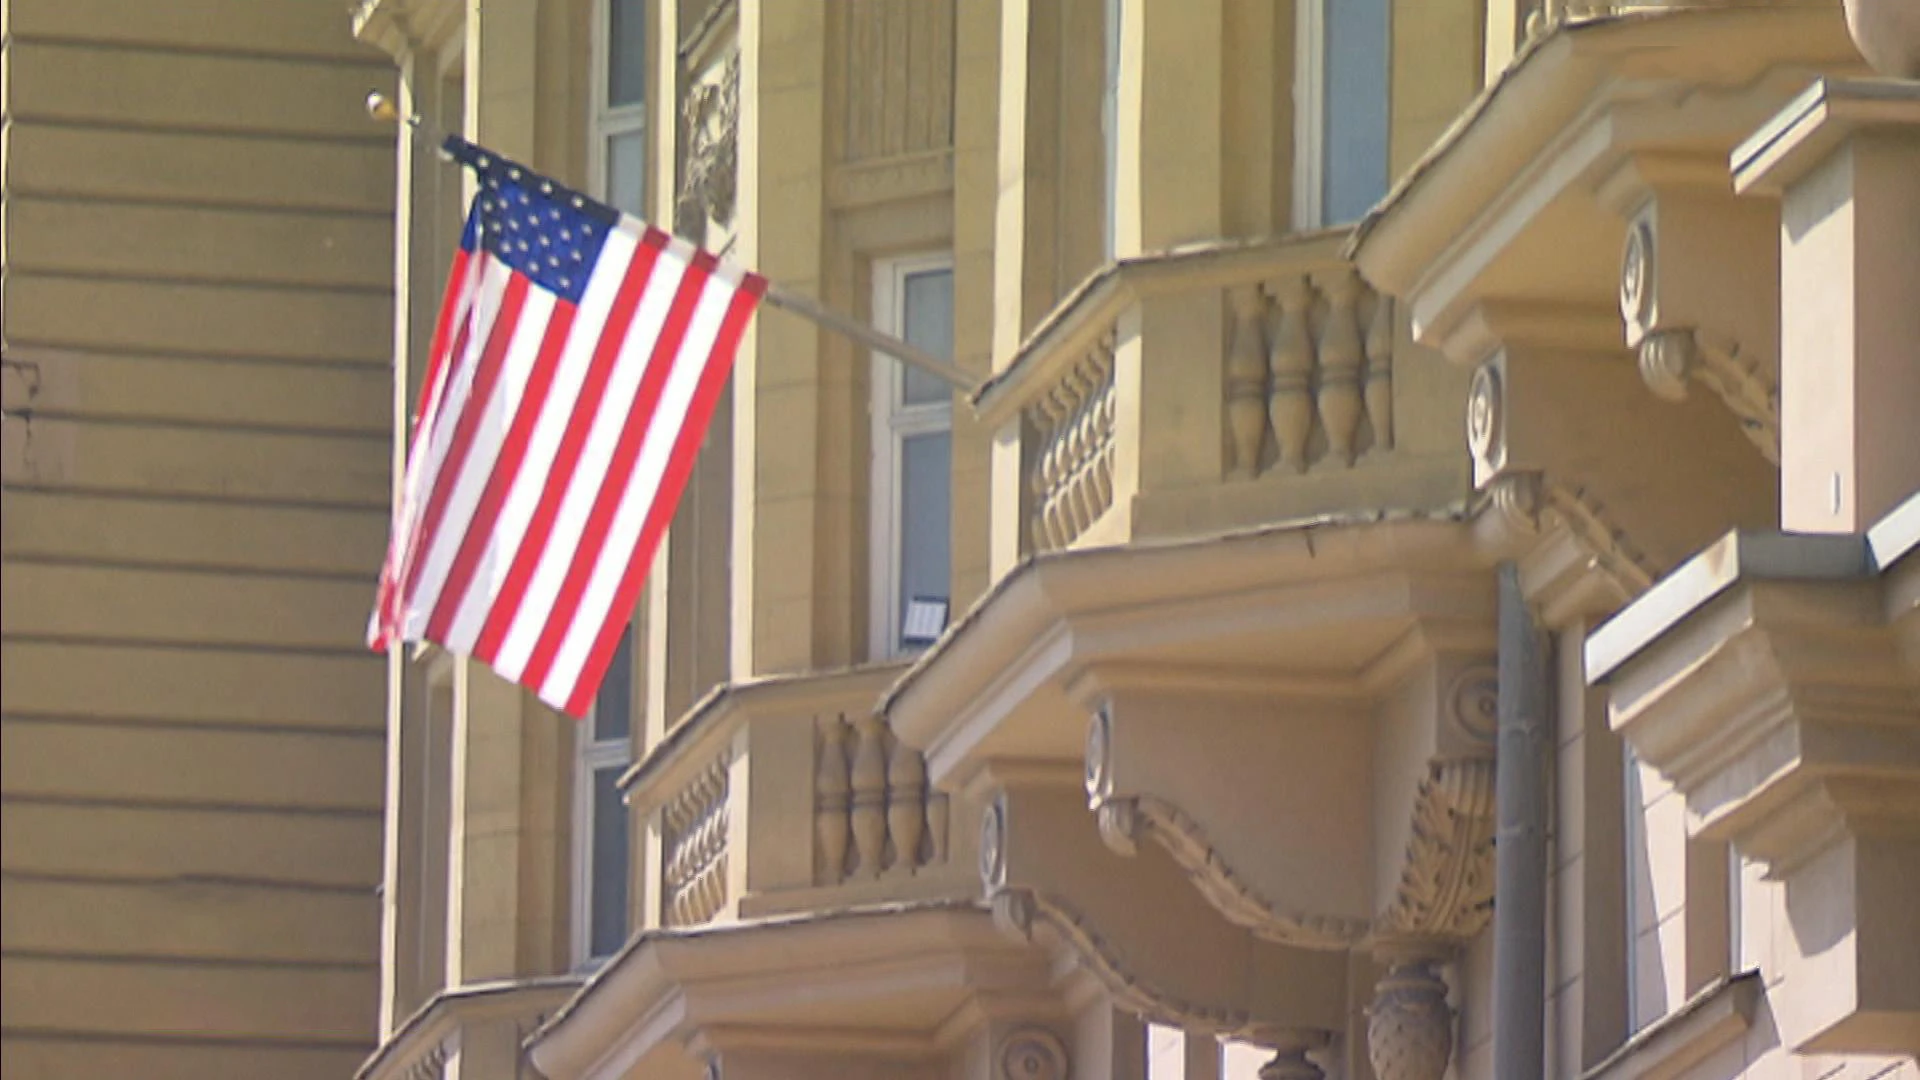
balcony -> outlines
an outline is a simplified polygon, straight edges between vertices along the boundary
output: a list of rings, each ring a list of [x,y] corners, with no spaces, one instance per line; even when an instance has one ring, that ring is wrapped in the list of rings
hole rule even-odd
[[[1181,537],[1354,511],[1431,509],[1460,501],[1469,484],[1460,434],[1466,381],[1428,350],[1413,344],[1392,302],[1374,292],[1340,254],[1346,229],[1275,241],[1214,243],[1121,260],[1092,275],[1051,313],[977,400],[985,423],[998,429],[996,478],[1018,476],[1017,490],[995,489],[995,535],[999,550],[1033,554],[1154,537]]]
[[[737,920],[910,901],[969,898],[979,892],[970,852],[955,853],[951,839],[949,797],[929,788],[922,754],[900,743],[873,710],[874,703],[903,668],[889,665],[807,676],[777,677],[721,687],[698,703],[622,780],[629,802],[648,824],[645,871],[655,883],[645,921],[648,928],[687,928]]]
[[[583,985],[583,977],[572,975],[476,984],[443,991],[406,1019],[356,1074],[355,1080],[432,1080],[443,1076],[518,1075],[522,1042],[558,1010]]]

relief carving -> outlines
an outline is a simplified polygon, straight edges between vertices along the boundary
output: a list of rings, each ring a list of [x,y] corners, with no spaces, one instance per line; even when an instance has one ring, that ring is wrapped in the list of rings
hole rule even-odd
[[[717,79],[697,85],[688,95],[682,111],[687,134],[687,149],[680,197],[676,209],[683,235],[698,236],[705,230],[685,227],[704,215],[724,226],[732,221],[735,206],[738,128],[739,60],[737,52],[726,60]]]
[[[1395,963],[1377,985],[1373,1002],[1366,1008],[1369,1061],[1378,1080],[1441,1080],[1453,1052],[1454,1013],[1447,1001],[1447,987],[1428,960],[1416,959]]]
[[[1063,1042],[1051,1032],[1039,1027],[1025,1027],[1012,1032],[1002,1040],[996,1055],[998,1080],[1065,1080],[1069,1074],[1067,1050]]]
[[[1494,765],[1490,759],[1463,759],[1434,763],[1417,789],[1413,828],[1395,897],[1375,921],[1375,935],[1465,941],[1477,935],[1491,918],[1493,897]]]

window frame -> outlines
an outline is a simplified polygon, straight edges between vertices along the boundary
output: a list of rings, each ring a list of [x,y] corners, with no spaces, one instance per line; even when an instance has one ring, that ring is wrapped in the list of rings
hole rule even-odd
[[[574,970],[592,970],[612,956],[620,946],[600,955],[593,952],[593,903],[595,892],[595,780],[598,773],[609,768],[624,772],[633,762],[633,731],[640,714],[633,699],[625,703],[628,711],[627,736],[609,739],[596,739],[596,728],[601,702],[597,699],[592,709],[576,723],[572,775],[571,880],[573,892],[570,944]],[[633,823],[623,801],[623,811],[627,816],[627,887],[624,938],[631,936],[634,928],[635,851]],[[631,659],[634,642],[625,636]]]
[[[611,34],[612,0],[593,0],[591,35],[590,94],[587,165],[589,177],[588,192],[605,202],[614,204],[613,194],[608,190],[609,143],[617,136],[632,134],[639,136],[642,148],[638,210],[650,211],[652,147],[648,143],[648,114],[653,86],[650,72],[643,69],[641,100],[634,104],[618,106],[611,104]],[[653,28],[650,18],[645,29],[649,53]],[[651,55],[642,58],[645,68],[651,68]],[[651,14],[651,0],[643,0],[647,13]],[[637,215],[650,219],[650,212]]]
[[[869,652],[871,660],[883,661],[913,654],[914,650],[901,644],[901,555],[897,542],[904,503],[901,445],[907,437],[952,432],[953,408],[951,393],[939,403],[904,405],[905,369],[901,362],[877,351],[872,353],[871,414]],[[937,251],[877,259],[872,264],[873,291],[872,320],[877,329],[900,338],[905,334],[905,282],[912,275],[937,271],[953,272],[955,262],[949,252]],[[949,475],[949,506],[953,494]]]
[[[1293,231],[1308,231],[1350,224],[1354,221],[1331,222],[1327,219],[1326,198],[1327,145],[1328,5],[1338,0],[1299,0],[1295,5],[1295,31],[1292,206]],[[1393,185],[1391,158],[1393,60],[1392,4],[1387,3],[1387,34],[1382,99],[1387,111],[1386,139],[1387,175],[1382,178],[1381,198]]]

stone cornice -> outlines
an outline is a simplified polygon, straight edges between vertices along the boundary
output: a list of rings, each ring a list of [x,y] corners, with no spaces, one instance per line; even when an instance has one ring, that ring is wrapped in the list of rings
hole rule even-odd
[[[1006,938],[976,901],[884,905],[680,931],[650,931],[636,936],[526,1042],[542,1074],[559,1080],[605,1073],[614,1076],[663,1044],[748,1039],[765,1026],[755,1018],[776,999],[789,1000],[794,987],[810,987],[822,1009],[841,1001],[849,1011],[844,1026],[822,1017],[820,1028],[843,1031],[857,1043],[860,1003],[898,995],[906,988],[945,991],[956,1006],[969,995],[1046,983],[1045,957]],[[952,1008],[942,1004],[927,1014],[921,1031],[931,1041]],[[887,1042],[895,1047],[907,1034],[896,1029]]]
[[[585,976],[567,975],[470,984],[439,991],[398,1026],[355,1074],[355,1080],[411,1080],[440,1076],[438,1070],[465,1025],[503,1018],[519,1018],[535,1022],[566,1002],[585,983]]]
[[[1650,89],[1688,81],[1696,88],[1745,86],[1782,58],[1848,69],[1859,65],[1837,7],[1829,4],[1772,4],[1761,7],[1672,8],[1567,22],[1525,45],[1510,66],[1471,104],[1356,229],[1348,251],[1379,289],[1407,297],[1447,251],[1478,230],[1475,221],[1502,199],[1502,190],[1538,180],[1533,164],[1559,156],[1553,146],[1583,137],[1579,121],[1610,78],[1642,79]]]
[[[1463,587],[1491,563],[1468,527],[1456,517],[1408,517],[1397,519],[1323,520],[1179,542],[1067,551],[1035,557],[1004,577],[887,691],[879,706],[900,738],[926,751],[937,783],[965,752],[964,745],[1045,685],[1061,690],[1104,649],[1126,641],[1138,661],[1139,633],[1157,636],[1221,632],[1224,626],[1246,629],[1262,610],[1338,622],[1342,594],[1369,611],[1391,602],[1430,612],[1439,622],[1459,604],[1453,586]],[[1353,685],[1365,686],[1366,672],[1361,664]]]
[[[1764,989],[1759,971],[1748,971],[1710,984],[1661,1019],[1641,1029],[1605,1059],[1579,1076],[1579,1080],[1665,1080],[1685,1074],[1688,1069],[1750,1029]]]

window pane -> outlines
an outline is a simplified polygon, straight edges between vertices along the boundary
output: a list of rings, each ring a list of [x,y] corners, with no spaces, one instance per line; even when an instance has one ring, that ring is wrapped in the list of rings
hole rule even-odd
[[[645,0],[608,0],[609,14],[608,39],[608,104],[613,107],[643,103],[645,86]]]
[[[610,955],[623,945],[627,935],[627,907],[629,866],[628,813],[616,784],[623,768],[617,765],[594,770],[591,833],[589,952],[594,958]]]
[[[1390,6],[1388,0],[1325,0],[1325,11],[1323,173],[1323,216],[1327,225],[1356,221],[1384,195],[1388,180],[1388,71]]]
[[[916,597],[948,599],[950,578],[950,432],[940,432],[907,437],[901,441],[901,490],[899,619],[904,624],[907,605]]]
[[[622,635],[595,700],[593,711],[593,737],[595,741],[624,739],[629,737],[632,705],[632,629],[630,624]]]
[[[903,283],[903,336],[906,341],[942,358],[951,358],[953,331],[953,282],[951,269],[908,274]],[[945,403],[951,400],[952,388],[945,382],[932,375],[910,367],[904,367],[903,402],[908,405]]]
[[[625,212],[644,217],[642,202],[644,197],[645,141],[644,131],[636,130],[609,136],[606,147],[607,169],[605,197],[608,203]]]

